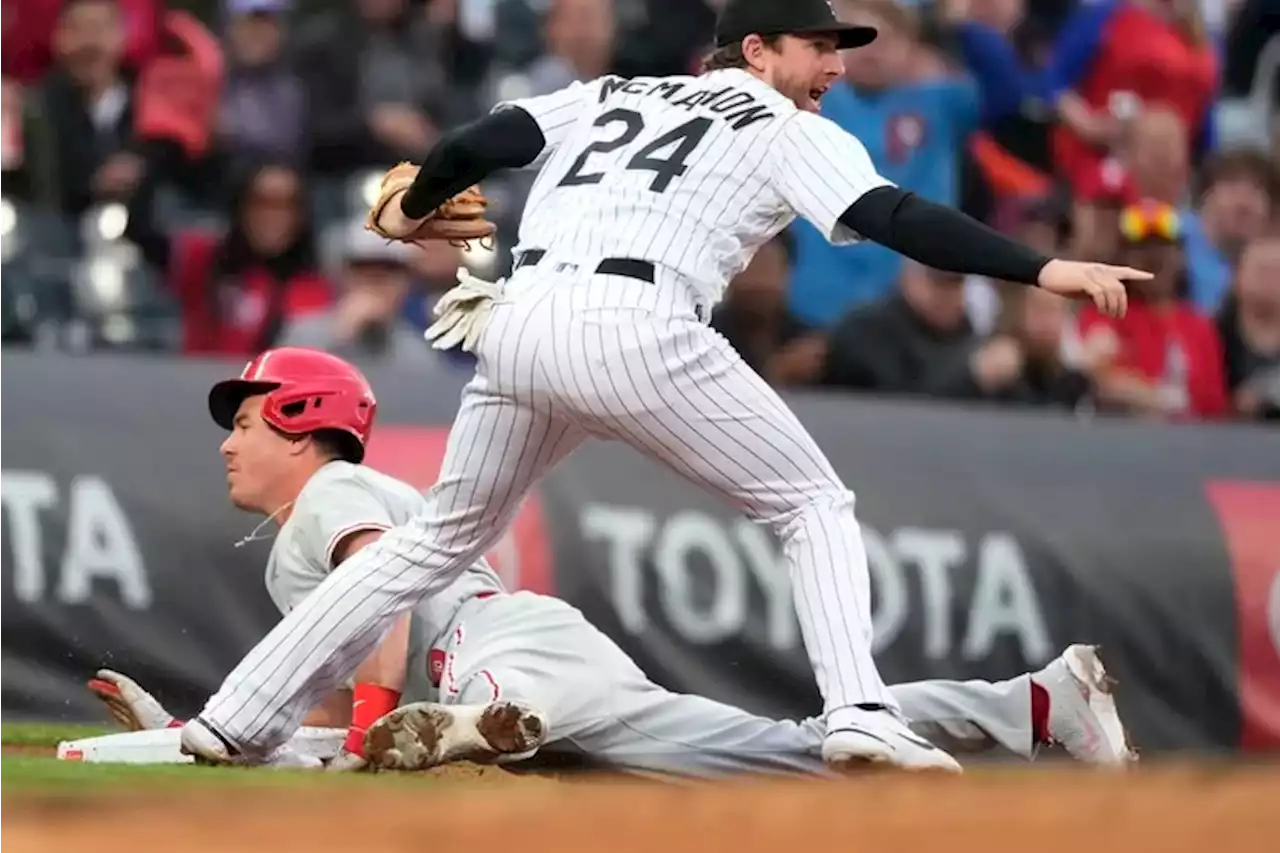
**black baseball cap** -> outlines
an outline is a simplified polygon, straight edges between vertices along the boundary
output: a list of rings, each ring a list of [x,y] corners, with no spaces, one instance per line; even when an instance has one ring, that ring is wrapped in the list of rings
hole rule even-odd
[[[876,38],[877,30],[872,27],[850,24],[839,21],[830,0],[727,0],[717,22],[715,33],[717,48],[739,43],[750,34],[765,36],[780,35],[834,35],[839,49],[855,48],[869,44]]]

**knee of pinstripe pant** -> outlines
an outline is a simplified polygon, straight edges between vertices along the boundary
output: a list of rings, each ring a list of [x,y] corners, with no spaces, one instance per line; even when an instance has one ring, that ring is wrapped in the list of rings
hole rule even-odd
[[[773,515],[757,519],[770,525],[779,539],[785,540],[815,518],[831,518],[835,524],[856,524],[855,507],[856,500],[854,492],[838,484],[824,486],[809,492],[798,494],[795,504]]]

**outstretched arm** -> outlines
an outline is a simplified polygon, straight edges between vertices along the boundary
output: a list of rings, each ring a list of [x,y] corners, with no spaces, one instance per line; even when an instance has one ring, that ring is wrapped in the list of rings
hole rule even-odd
[[[784,199],[798,213],[810,221],[834,244],[870,239],[930,267],[965,274],[977,274],[1041,287],[1063,297],[1093,300],[1104,314],[1122,316],[1128,303],[1123,281],[1150,278],[1150,274],[1126,268],[1045,258],[955,209],[928,202],[891,184],[876,171],[862,143],[826,119],[801,112],[790,120],[771,149],[775,185]]]
[[[1051,259],[1006,237],[955,209],[933,203],[896,187],[879,187],[868,192],[848,207],[840,216],[840,222],[869,240],[881,244],[925,265],[941,270],[983,275],[1003,280],[1034,284]]]

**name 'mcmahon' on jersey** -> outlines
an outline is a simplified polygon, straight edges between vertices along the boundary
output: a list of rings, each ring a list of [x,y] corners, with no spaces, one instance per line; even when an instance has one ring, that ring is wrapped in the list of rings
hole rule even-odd
[[[535,165],[542,168],[526,203],[516,251],[551,248],[584,257],[640,257],[684,274],[713,303],[759,247],[801,215],[837,243],[857,242],[858,236],[837,219],[863,193],[890,183],[876,172],[862,143],[823,117],[802,111],[772,87],[742,70],[728,69],[697,76],[625,79],[606,76],[543,96],[503,103],[494,109],[517,106],[535,117],[547,144]]]

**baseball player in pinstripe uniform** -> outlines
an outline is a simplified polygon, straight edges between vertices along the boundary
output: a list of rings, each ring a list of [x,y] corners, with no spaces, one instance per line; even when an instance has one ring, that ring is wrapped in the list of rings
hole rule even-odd
[[[843,69],[839,51],[871,42],[875,30],[840,23],[826,0],[728,0],[717,24],[716,51],[702,76],[593,80],[544,96],[499,105],[489,116],[444,135],[410,181],[401,167],[389,174],[369,225],[383,235],[411,242],[447,235],[455,197],[474,197],[474,184],[499,168],[539,167],[525,211],[512,276],[498,285],[466,280],[441,300],[440,320],[430,333],[441,346],[458,343],[477,356],[477,373],[465,390],[440,474],[422,512],[361,550],[285,617],[233,672],[183,733],[188,750],[215,759],[267,752],[290,737],[308,708],[354,670],[402,613],[449,586],[502,533],[531,484],[589,437],[624,441],[774,529],[788,562],[801,630],[824,702],[823,758],[835,769],[852,769],[872,763],[915,769],[960,770],[954,759],[912,731],[872,659],[869,574],[852,495],[786,404],[706,324],[711,306],[757,248],[800,215],[837,243],[871,239],[929,266],[1035,285],[1062,296],[1093,300],[1108,316],[1124,313],[1126,280],[1148,277],[1140,271],[1043,257],[955,211],[917,198],[880,178],[859,141],[818,115],[818,100]]]
[[[374,652],[357,667],[350,693],[322,703],[304,721],[311,729],[271,756],[268,765],[299,766],[308,755],[334,769],[386,768],[420,769],[458,759],[509,760],[538,751],[544,756],[572,755],[611,769],[666,776],[711,777],[734,772],[822,774],[822,721],[772,721],[699,696],[674,694],[651,682],[628,656],[565,601],[527,592],[509,593],[482,557],[403,617]],[[415,488],[359,464],[377,413],[373,393],[357,368],[321,350],[287,347],[256,356],[239,378],[215,384],[209,399],[211,415],[231,433],[222,446],[232,501],[279,524],[264,572],[268,593],[283,615],[299,605],[333,571],[395,526],[424,511],[425,498]],[[1057,741],[1082,762],[1115,765],[1128,759],[1123,730],[1097,653],[1087,646],[1072,646],[1040,672],[997,683],[926,681],[889,688],[914,729],[957,751],[973,752],[997,746],[1029,758],[1047,740]],[[174,719],[140,686],[121,674],[103,670],[89,686],[128,729],[167,728]],[[327,736],[327,744],[345,743],[340,752],[318,755],[316,739],[334,726],[347,729]],[[178,759],[178,732],[173,733],[172,759]]]

